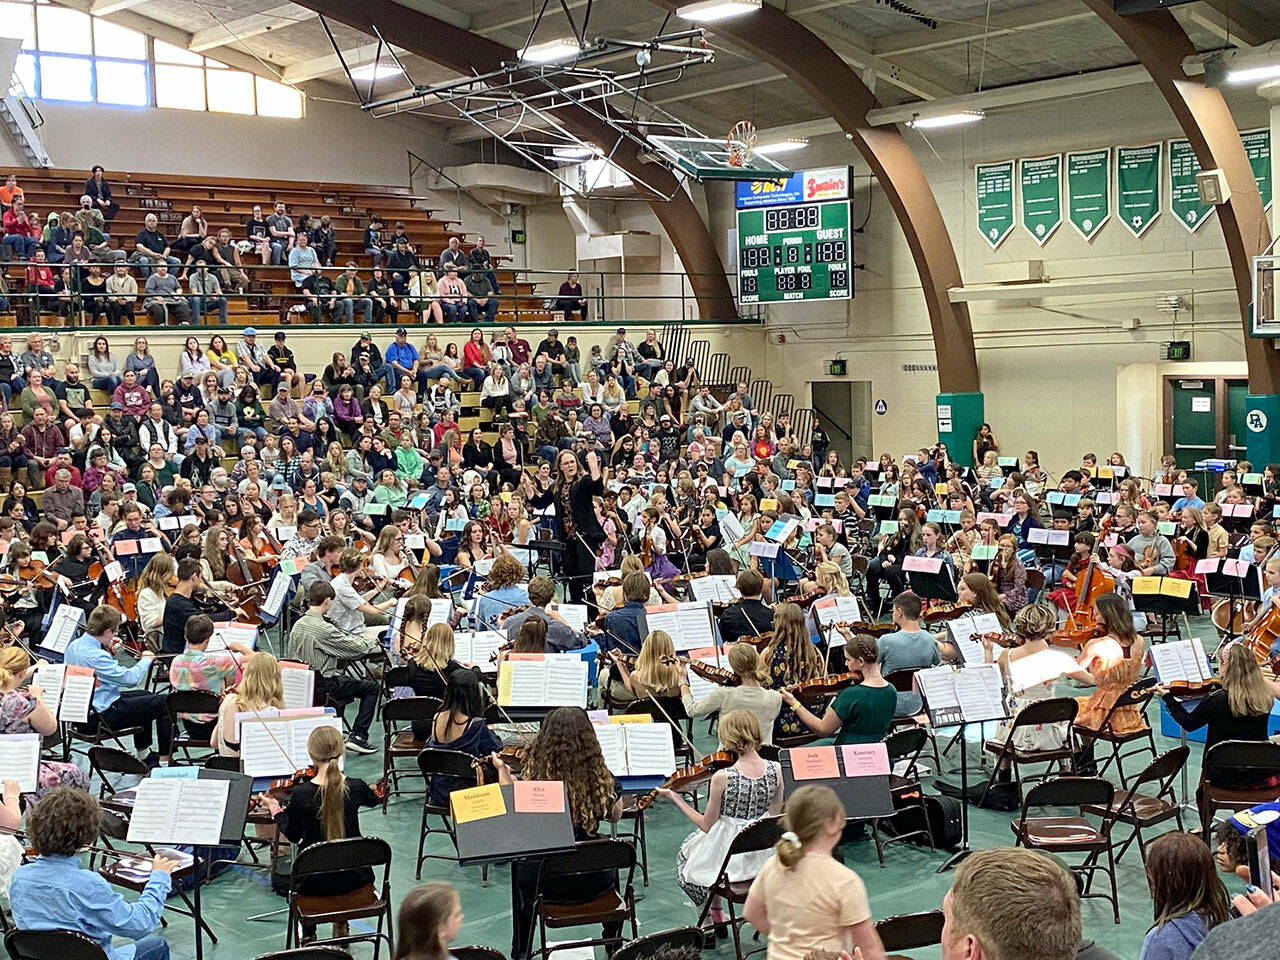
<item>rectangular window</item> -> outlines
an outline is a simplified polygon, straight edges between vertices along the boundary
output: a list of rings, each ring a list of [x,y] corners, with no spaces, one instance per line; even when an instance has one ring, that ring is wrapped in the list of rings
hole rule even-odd
[[[31,50],[36,48],[34,21],[34,9],[29,3],[5,2],[0,2],[0,23],[3,23],[5,36],[22,38],[22,49]]]
[[[15,75],[22,84],[26,95],[33,98],[38,96],[36,60],[35,54],[23,53],[18,56],[15,68]]]
[[[141,33],[95,17],[93,21],[95,52],[98,56],[129,60],[146,60],[146,36]]]
[[[83,102],[93,101],[92,61],[87,58],[65,57],[41,54],[40,59],[40,94],[43,99]]]
[[[40,6],[37,11],[37,42],[40,50],[88,55],[93,52],[89,15],[73,10],[56,6]]]
[[[202,66],[205,59],[200,55],[168,43],[157,40],[154,43],[154,55],[157,63],[167,63],[183,65]]]
[[[240,71],[225,69],[208,69],[206,75],[208,98],[208,107],[209,111],[253,115],[255,110],[253,75]]]
[[[97,80],[97,99],[98,103],[131,106],[148,106],[148,98],[146,63],[135,63],[100,60],[96,62]]]
[[[204,77],[205,73],[203,69],[197,67],[177,66],[157,63],[156,68],[156,103],[157,107],[193,110],[206,110]]]
[[[303,115],[303,98],[300,92],[291,87],[260,77],[256,77],[258,115],[291,119],[300,119]]]

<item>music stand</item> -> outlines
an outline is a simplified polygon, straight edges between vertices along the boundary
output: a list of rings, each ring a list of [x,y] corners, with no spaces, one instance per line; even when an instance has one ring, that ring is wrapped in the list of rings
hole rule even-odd
[[[1064,568],[1073,551],[1071,531],[1046,528],[1033,528],[1028,531],[1027,541],[1043,568],[1047,566],[1056,576],[1049,578],[1045,589],[1050,589],[1059,580],[1058,567]]]
[[[936,600],[942,602],[958,602],[958,597],[951,574],[951,568],[939,558],[908,557],[903,560],[903,571],[907,574],[910,590],[922,599]],[[921,565],[922,562],[936,569],[929,569]]]
[[[1189,595],[1185,598],[1159,593],[1133,593],[1134,609],[1139,612],[1161,616],[1161,642],[1167,642],[1170,636],[1169,623],[1173,622],[1174,627],[1172,634],[1176,639],[1181,639],[1181,632],[1176,619],[1177,615],[1190,616],[1200,612],[1200,599],[1197,584],[1193,581],[1185,581],[1191,583]],[[1169,578],[1158,578],[1162,580]]]
[[[1205,575],[1207,591],[1210,596],[1219,596],[1228,600],[1227,633],[1230,637],[1230,626],[1234,621],[1240,604],[1246,601],[1260,602],[1262,593],[1261,572],[1258,565],[1236,559],[1214,558],[1197,563],[1196,572]]]

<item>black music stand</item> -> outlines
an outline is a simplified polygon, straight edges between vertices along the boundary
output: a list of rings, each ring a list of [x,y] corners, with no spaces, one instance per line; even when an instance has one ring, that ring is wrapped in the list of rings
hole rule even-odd
[[[834,778],[819,778],[797,779],[792,768],[791,750],[780,750],[779,760],[782,770],[785,795],[790,795],[796,788],[809,784],[820,784],[830,787],[836,792],[844,806],[847,820],[873,820],[893,816],[896,812],[890,790],[890,775],[857,776],[841,775]],[[837,762],[840,766],[840,746],[831,746],[837,755]]]
[[[942,602],[958,602],[958,596],[951,575],[951,568],[943,562],[936,573],[921,571],[911,571],[907,573],[908,582],[912,592],[922,599],[936,600]]]
[[[1173,623],[1172,636],[1176,639],[1181,639],[1181,632],[1176,618],[1180,615],[1192,616],[1200,612],[1200,598],[1197,584],[1193,581],[1186,581],[1191,583],[1190,594],[1185,598],[1175,597],[1160,593],[1150,594],[1133,593],[1134,609],[1139,612],[1161,616],[1161,642],[1166,642],[1170,639],[1169,623]]]
[[[1205,572],[1207,591],[1210,596],[1218,596],[1228,600],[1228,627],[1233,623],[1240,604],[1246,601],[1260,602],[1262,592],[1261,573],[1258,565],[1242,561],[1236,561],[1245,564],[1246,569],[1238,575],[1228,574],[1222,571],[1225,558],[1221,558],[1217,570]]]
[[[1057,561],[1049,565],[1057,573],[1056,569],[1060,564],[1065,570],[1065,563],[1069,561],[1074,549],[1071,531],[1046,528],[1034,528],[1028,532],[1028,543],[1044,569],[1048,561]],[[1048,579],[1045,586],[1046,590],[1050,589],[1061,580],[1059,575]],[[1065,543],[1055,543],[1051,542],[1059,533],[1065,535]],[[1060,541],[1064,537],[1056,537]]]

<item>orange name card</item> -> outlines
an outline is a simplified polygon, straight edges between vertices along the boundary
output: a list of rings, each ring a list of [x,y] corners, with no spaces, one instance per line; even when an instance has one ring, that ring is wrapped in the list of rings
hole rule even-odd
[[[122,539],[113,542],[112,547],[115,555],[119,556],[131,555],[139,553],[138,541],[134,539]]]
[[[846,777],[874,776],[887,776],[890,772],[890,765],[885,743],[870,743],[866,744],[849,744],[840,746]]]
[[[563,783],[559,781],[513,781],[513,808],[516,813],[563,814],[566,810]]]
[[[826,779],[835,779],[840,777],[835,746],[821,746],[819,747],[793,748],[789,752],[793,776],[797,780]]]
[[[449,797],[455,823],[459,824],[503,815],[507,812],[500,784],[495,783],[488,785],[450,792]]]

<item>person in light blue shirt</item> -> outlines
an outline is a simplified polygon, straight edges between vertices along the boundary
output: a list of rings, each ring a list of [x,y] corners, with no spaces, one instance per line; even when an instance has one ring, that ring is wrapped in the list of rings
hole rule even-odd
[[[167,960],[170,951],[163,937],[150,934],[159,921],[171,887],[171,873],[179,862],[159,855],[152,859],[150,875],[137,901],[127,902],[98,872],[80,867],[79,851],[97,841],[102,814],[98,801],[84,791],[60,786],[37,803],[28,816],[28,837],[37,854],[36,859],[17,868],[8,894],[14,921],[19,930],[76,930],[94,939],[111,960]],[[112,936],[128,937],[136,942],[113,947]]]
[[[920,626],[922,603],[917,595],[909,591],[897,594],[892,603],[892,619],[897,630],[878,638],[878,661],[884,675],[901,670],[916,670],[936,666],[941,663],[941,654],[934,636]],[[894,716],[899,717],[911,716],[923,709],[919,693],[898,691]],[[923,547],[916,555],[926,555]],[[951,560],[945,552],[941,555]],[[925,526],[937,526],[931,523]]]
[[[1198,483],[1194,478],[1187,478],[1182,484],[1183,496],[1174,502],[1171,509],[1172,513],[1177,514],[1187,507],[1203,508],[1206,502],[1197,495]]]
[[[126,668],[117,662],[113,654],[121,621],[120,612],[102,604],[89,613],[84,633],[69,643],[64,653],[64,664],[93,668],[97,684],[92,701],[94,710],[111,729],[138,726],[134,741],[138,756],[150,765],[167,764],[170,756],[172,736],[171,721],[165,697],[135,687],[144,681],[150,671],[154,654],[147,650],[133,667]],[[154,724],[159,754],[150,752]],[[92,716],[87,727],[91,732],[97,729],[98,719]]]
[[[389,393],[399,389],[401,377],[408,375],[416,382],[419,394],[425,393],[430,385],[425,370],[420,362],[418,351],[408,340],[407,328],[401,327],[396,330],[394,341],[386,348],[385,361],[388,368],[386,379]]]

